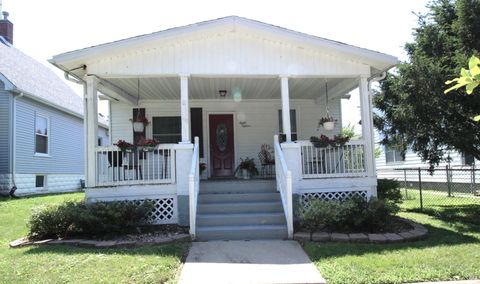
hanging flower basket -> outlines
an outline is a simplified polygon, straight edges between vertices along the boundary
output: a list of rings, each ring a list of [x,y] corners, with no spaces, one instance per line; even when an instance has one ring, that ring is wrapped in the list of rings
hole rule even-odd
[[[334,129],[336,120],[332,117],[327,115],[326,117],[323,117],[319,120],[318,127],[323,126],[324,129],[328,131],[329,131]]]
[[[130,120],[132,123],[133,127],[133,131],[137,133],[141,133],[144,132],[145,128],[145,126],[149,124],[149,122],[147,118],[143,116],[140,116]]]

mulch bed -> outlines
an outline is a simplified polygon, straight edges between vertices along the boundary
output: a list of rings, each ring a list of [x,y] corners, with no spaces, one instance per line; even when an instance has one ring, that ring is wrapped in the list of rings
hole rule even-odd
[[[36,245],[67,245],[83,247],[108,248],[129,247],[137,247],[162,244],[184,242],[190,242],[191,238],[186,228],[175,225],[162,225],[158,226],[153,226],[136,234],[130,234],[118,236],[110,239],[75,238],[57,239],[33,240],[26,237],[15,240],[9,243],[10,248],[15,248]]]

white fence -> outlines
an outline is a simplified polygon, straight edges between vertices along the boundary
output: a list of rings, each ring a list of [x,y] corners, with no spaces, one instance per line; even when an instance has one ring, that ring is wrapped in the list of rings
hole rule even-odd
[[[301,148],[302,178],[308,178],[347,177],[362,177],[367,176],[367,170],[365,164],[365,148],[363,140],[357,140],[355,141],[351,141],[342,146],[334,147],[330,146],[324,147],[316,147],[309,141],[297,141]]]
[[[288,238],[291,239],[293,238],[293,219],[292,190],[292,173],[288,169],[283,152],[279,143],[278,135],[274,135],[274,142],[275,154],[276,168],[275,166],[276,176],[277,190],[279,190],[281,195],[282,203],[286,219],[287,225]]]
[[[194,149],[193,151],[189,176],[189,207],[190,229],[190,235],[195,239],[196,231],[196,221],[197,203],[199,191],[199,180],[200,182],[199,175],[199,138],[195,137]]]
[[[151,148],[144,148],[140,147],[131,151],[121,151],[117,146],[105,146],[96,148],[96,186],[128,185],[141,184],[166,184],[175,182],[175,144],[164,144]]]

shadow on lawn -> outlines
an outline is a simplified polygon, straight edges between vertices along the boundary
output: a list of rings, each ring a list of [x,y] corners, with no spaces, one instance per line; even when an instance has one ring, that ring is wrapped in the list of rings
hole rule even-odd
[[[390,252],[411,249],[418,249],[443,246],[450,246],[455,245],[480,243],[480,239],[459,233],[454,231],[423,224],[428,230],[429,232],[427,239],[419,241],[393,244],[365,244],[343,243],[319,243],[321,244],[309,243],[304,246],[313,262],[326,259],[325,258],[351,255],[352,256],[360,256],[369,253],[375,253]]]
[[[462,232],[480,232],[480,205],[474,204],[469,204],[467,205],[457,205],[453,206],[445,205],[439,205],[432,208],[424,208],[422,211],[420,208],[410,209],[405,210],[408,212],[413,212],[426,214],[431,216],[437,219],[448,222],[454,222],[458,230]]]
[[[90,254],[113,255],[143,256],[148,255],[182,257],[187,253],[191,243],[178,243],[176,244],[169,244],[154,246],[148,246],[133,248],[88,248],[66,245],[34,246],[24,252],[24,254]]]

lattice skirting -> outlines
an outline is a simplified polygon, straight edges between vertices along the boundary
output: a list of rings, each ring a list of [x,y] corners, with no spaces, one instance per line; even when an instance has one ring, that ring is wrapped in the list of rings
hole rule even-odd
[[[309,207],[309,203],[313,200],[343,200],[356,196],[358,196],[366,199],[368,195],[368,193],[365,189],[365,191],[352,191],[330,192],[318,192],[302,193],[301,195],[300,202],[303,208],[307,208]]]
[[[152,211],[148,213],[148,221],[152,224],[170,224],[177,223],[177,202],[176,197],[172,197],[158,198],[153,198],[137,200],[125,200],[125,202],[131,203],[139,205],[148,200],[154,202],[154,207]]]

